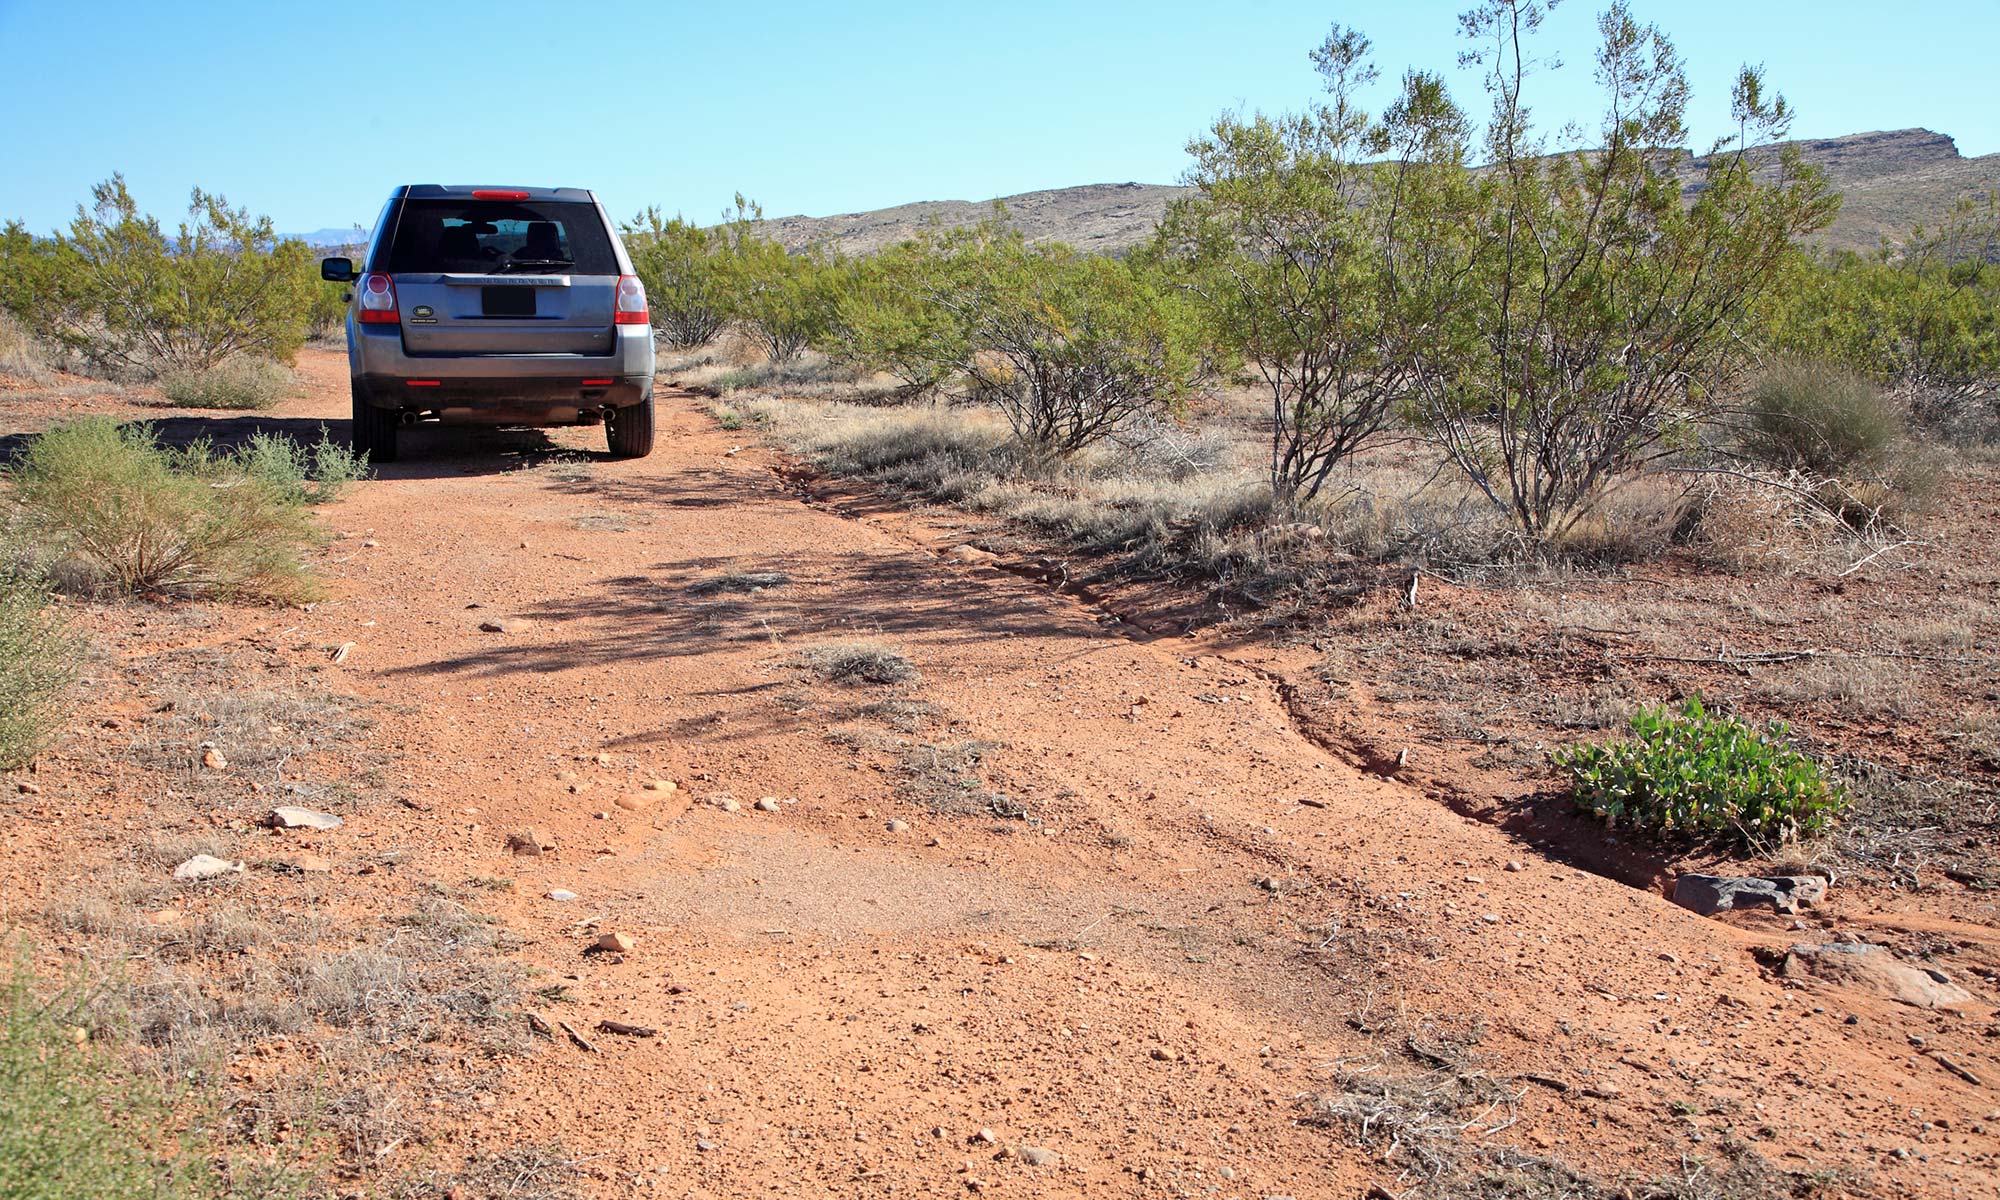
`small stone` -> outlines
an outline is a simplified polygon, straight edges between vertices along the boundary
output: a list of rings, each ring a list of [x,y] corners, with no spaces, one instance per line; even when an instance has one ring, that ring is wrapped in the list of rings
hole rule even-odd
[[[1600,1099],[1613,1099],[1622,1095],[1622,1090],[1617,1085],[1609,1083],[1598,1083],[1585,1088],[1583,1093],[1587,1096]]]
[[[569,902],[577,899],[576,893],[563,889],[553,889],[546,894],[549,900],[557,902]]]
[[[488,633],[505,634],[514,634],[522,632],[527,628],[526,623],[518,620],[493,618],[481,621],[478,627],[480,631]]]
[[[601,951],[624,954],[632,952],[635,944],[632,938],[625,934],[614,932],[608,932],[600,935],[595,945]]]
[[[897,834],[909,832],[911,827],[906,821],[899,819],[892,819],[887,822],[885,827],[888,832]]]
[[[780,804],[777,798],[772,796],[765,796],[758,799],[755,803],[755,808],[759,811],[773,813],[780,811]]]
[[[667,793],[678,791],[678,784],[671,780],[656,779],[647,782],[643,785],[646,790]]]
[[[997,1144],[999,1139],[993,1130],[989,1128],[981,1128],[974,1136],[973,1141],[989,1145]]]
[[[32,795],[40,795],[42,790],[39,785],[29,781],[19,781],[16,785],[18,793]]]
[[[543,831],[533,828],[509,834],[505,845],[517,856],[526,857],[538,857],[552,845]]]
[[[614,764],[612,758],[609,754],[600,752],[593,756],[592,761],[599,766],[610,766]]]
[[[614,800],[614,804],[619,808],[635,812],[643,811],[652,807],[655,802],[651,796],[644,793],[621,795]]]
[[[340,827],[344,822],[337,816],[300,807],[281,806],[271,810],[267,817],[267,822],[272,828],[287,829],[298,829],[329,830]]]
[[[242,861],[231,862],[205,854],[197,854],[176,867],[172,874],[176,880],[187,882],[204,880],[232,873],[242,873],[246,868]]]
[[[1488,924],[1498,924],[1501,920],[1501,916],[1496,913],[1485,913],[1480,916],[1482,921]]]
[[[1154,1061],[1171,1062],[1183,1061],[1184,1056],[1182,1051],[1162,1046],[1155,1046],[1150,1051],[1150,1056]]]
[[[734,798],[727,795],[713,798],[712,804],[718,809],[725,812],[738,812],[742,806]]]
[[[203,752],[201,759],[202,765],[208,769],[220,771],[226,769],[228,765],[228,761],[225,755],[218,749],[214,747],[208,747]]]
[[[1782,913],[1795,913],[1800,904],[1818,904],[1825,899],[1827,879],[1817,876],[1787,876],[1734,878],[1691,873],[1677,878],[1672,898],[1675,903],[1704,916],[1765,904]]]
[[[697,1139],[695,1145],[698,1151],[706,1153],[715,1150],[715,1143],[706,1139]]]
[[[360,542],[360,546],[365,549],[369,549],[378,548],[379,542],[374,539],[365,539]]]
[[[1509,860],[1505,865],[1505,870],[1512,872],[1522,872],[1526,870],[1526,864],[1518,860]]]
[[[1021,1161],[1036,1167],[1055,1165],[1059,1157],[1055,1151],[1046,1148],[1023,1145],[1016,1152]]]

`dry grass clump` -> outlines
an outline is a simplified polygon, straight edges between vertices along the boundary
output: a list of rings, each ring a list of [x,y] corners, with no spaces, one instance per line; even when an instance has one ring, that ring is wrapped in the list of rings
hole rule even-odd
[[[792,578],[783,571],[744,571],[730,570],[697,581],[687,587],[689,594],[696,596],[709,596],[723,594],[754,594],[788,585]]]
[[[48,383],[55,377],[51,358],[46,349],[19,322],[6,312],[0,312],[0,374],[33,383]]]
[[[39,586],[6,574],[7,565],[0,561],[0,769],[11,769],[27,763],[55,732],[67,714],[69,693],[80,669],[84,648]]]
[[[892,648],[874,640],[852,640],[821,644],[802,651],[792,660],[793,664],[828,682],[844,683],[897,684],[917,679],[919,673],[910,661]]]
[[[898,786],[899,794],[936,812],[952,815],[985,815],[993,812],[995,796],[991,795],[979,771],[984,761],[996,747],[990,742],[969,740],[936,744],[919,744],[905,747],[897,758],[901,779]]]
[[[182,407],[233,410],[264,411],[274,408],[297,388],[293,371],[281,363],[261,359],[235,358],[211,367],[196,369],[170,369],[160,375],[157,382],[163,396],[172,404]]]

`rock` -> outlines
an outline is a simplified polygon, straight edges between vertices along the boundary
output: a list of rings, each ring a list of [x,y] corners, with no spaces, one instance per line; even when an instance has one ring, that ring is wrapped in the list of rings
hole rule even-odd
[[[1732,878],[1701,874],[1686,874],[1677,880],[1672,898],[1674,902],[1703,916],[1768,903],[1778,912],[1795,913],[1800,903],[1816,904],[1824,900],[1827,882],[1820,876],[1796,876]]]
[[[553,889],[546,894],[548,900],[559,902],[569,902],[577,899],[577,894],[564,889]]]
[[[478,627],[481,632],[501,634],[515,634],[523,632],[528,628],[527,623],[519,620],[512,619],[491,618],[480,622]]]
[[[678,791],[678,784],[670,780],[656,779],[643,784],[645,790],[667,793]]]
[[[1509,860],[1505,865],[1505,869],[1509,872],[1522,872],[1526,870],[1526,865],[1522,862],[1518,860]]]
[[[758,811],[773,813],[780,811],[780,804],[777,798],[772,796],[765,796],[758,799],[755,803],[755,807]]]
[[[997,1144],[998,1138],[994,1131],[989,1128],[981,1128],[974,1136],[973,1141],[989,1145]]]
[[[1049,1166],[1057,1163],[1060,1157],[1052,1150],[1040,1147],[1022,1145],[1016,1152],[1020,1160],[1032,1166]]]
[[[226,769],[228,765],[228,761],[225,755],[218,749],[214,747],[207,747],[203,752],[201,759],[202,765],[207,769],[220,771]]]
[[[1496,913],[1486,913],[1481,916],[1482,921],[1489,924],[1498,924],[1501,920],[1501,916]]]
[[[634,941],[627,935],[615,932],[608,932],[601,935],[595,944],[597,949],[605,952],[625,954],[631,953],[635,945]]]
[[[732,797],[725,795],[716,797],[712,801],[714,807],[725,812],[738,812],[742,806]]]
[[[329,830],[340,827],[344,822],[337,816],[300,807],[281,806],[271,810],[267,817],[267,822],[272,828],[287,829],[298,829]]]
[[[313,873],[331,873],[334,867],[331,861],[319,855],[307,853],[303,853],[279,860],[278,865],[284,869],[300,874]]]
[[[892,819],[887,822],[885,827],[888,832],[898,834],[910,832],[911,827],[907,822],[900,819]]]
[[[43,791],[39,785],[29,781],[18,781],[16,785],[17,790],[20,794],[31,795],[38,795]]]
[[[988,565],[999,561],[999,556],[966,543],[952,549],[948,556],[958,562],[975,565]]]
[[[539,856],[547,849],[552,849],[553,845],[544,831],[532,828],[509,834],[506,845],[516,856],[529,857]]]
[[[242,861],[228,861],[205,854],[197,854],[175,868],[172,873],[176,880],[187,882],[204,880],[232,873],[242,873],[246,868]]]
[[[618,807],[629,811],[638,812],[651,808],[655,802],[651,796],[644,793],[617,796],[613,803]]]
[[[1859,942],[1837,942],[1818,945],[1800,944],[1792,946],[1783,963],[1782,974],[1789,979],[1808,979],[1861,989],[1911,1006],[1928,1009],[1960,1007],[1974,1001],[1971,993],[1953,983],[1940,971],[1903,962],[1883,947]]]

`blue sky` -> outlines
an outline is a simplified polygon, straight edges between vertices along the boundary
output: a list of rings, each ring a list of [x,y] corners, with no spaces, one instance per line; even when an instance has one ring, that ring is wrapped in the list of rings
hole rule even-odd
[[[1471,0],[1370,5],[1282,0],[1012,0],[1008,4],[766,1],[319,4],[0,0],[0,123],[0,213],[45,231],[65,223],[92,183],[122,169],[145,208],[176,215],[197,183],[298,232],[371,221],[389,187],[404,182],[555,184],[594,187],[620,216],[653,202],[703,219],[718,215],[739,188],[775,215],[822,215],[927,199],[971,199],[1088,182],[1174,182],[1183,167],[1185,141],[1227,107],[1282,109],[1310,100],[1317,84],[1306,54],[1335,19],[1359,25],[1374,38],[1386,77],[1411,64],[1452,69],[1459,48],[1454,14]],[[2000,152],[2000,109],[1990,88],[2000,17],[1997,0],[1907,0],[1903,3],[1637,0],[1638,16],[1664,24],[1691,63],[1696,138],[1711,138],[1726,118],[1729,78],[1742,60],[1761,61],[1801,113],[1795,133],[1812,137],[1920,125],[1953,135],[1967,155]],[[1536,84],[1537,112],[1552,121],[1592,118],[1589,60],[1596,3],[1568,0],[1552,16],[1541,43],[1570,65]],[[1476,79],[1454,73],[1455,95],[1477,113],[1486,111]]]

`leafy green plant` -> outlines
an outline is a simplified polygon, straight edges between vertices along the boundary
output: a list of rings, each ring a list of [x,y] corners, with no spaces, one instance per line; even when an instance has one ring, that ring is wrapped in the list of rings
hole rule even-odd
[[[107,418],[87,418],[46,431],[31,441],[7,470],[22,532],[54,576],[94,591],[293,600],[311,590],[300,554],[313,535],[309,516],[290,489],[270,482],[269,455],[261,475],[243,455],[219,454],[204,443],[181,449],[162,447],[146,426],[122,426]]]
[[[624,226],[625,240],[635,268],[646,289],[650,319],[661,340],[671,348],[686,349],[710,343],[738,310],[731,243],[718,231],[707,229],[677,216],[667,219],[657,207],[647,209]]]
[[[1554,751],[1553,761],[1568,776],[1575,804],[1614,825],[1625,824],[1668,835],[1729,840],[1754,850],[1825,832],[1846,804],[1839,787],[1825,779],[1816,760],[1789,745],[1790,729],[1777,721],[1758,729],[1735,717],[1711,715],[1696,696],[1677,708],[1642,708],[1630,718],[1632,738],[1603,744],[1582,743]]]
[[[367,475],[367,454],[356,454],[347,443],[330,438],[324,424],[316,441],[307,443],[279,435],[256,432],[234,456],[245,471],[266,483],[288,504],[315,505],[332,502],[350,484]]]

